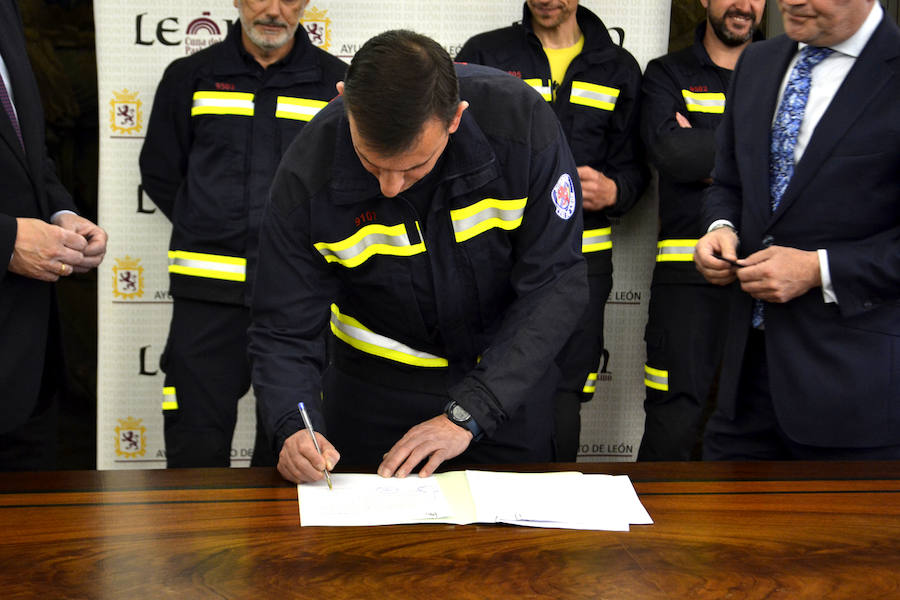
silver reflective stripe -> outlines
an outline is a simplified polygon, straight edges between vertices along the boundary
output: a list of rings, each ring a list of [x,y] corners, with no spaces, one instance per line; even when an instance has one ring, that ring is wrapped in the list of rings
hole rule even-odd
[[[321,109],[327,105],[328,102],[310,99],[281,96],[277,96],[276,117],[296,120],[307,121],[311,120]]]
[[[541,95],[544,100],[550,102],[552,99],[550,83],[540,79],[535,78],[522,80],[530,86]]]
[[[611,227],[601,228],[602,229],[584,230],[582,237],[582,253],[588,253],[611,249],[612,245]]]
[[[173,386],[167,386],[163,388],[163,395],[162,410],[177,410],[178,406],[176,392],[176,388]]]
[[[450,211],[451,219],[455,234],[456,241],[460,243],[472,238],[492,228],[511,230],[519,227],[523,219],[527,198],[507,200],[488,198],[467,207]]]
[[[574,104],[579,104],[607,111],[613,111],[620,93],[618,89],[586,82],[573,81],[570,96],[570,102]]]
[[[689,90],[683,89],[682,94],[686,104],[688,111],[718,114],[724,113],[726,101],[726,96],[722,93],[696,93]]]
[[[595,392],[596,388],[596,384],[598,377],[598,373],[590,373],[587,378],[584,384],[583,389],[583,393],[591,393]]]
[[[657,262],[683,262],[692,261],[695,247],[698,241],[697,239],[667,239],[658,241],[658,251],[656,259]]]
[[[250,93],[238,92],[198,91],[193,94],[192,116],[211,114],[247,116],[254,116],[254,95]]]
[[[668,371],[665,370],[655,369],[645,364],[644,369],[645,373],[644,382],[647,387],[663,391],[668,391]]]
[[[405,364],[422,367],[445,367],[449,365],[447,360],[429,353],[414,349],[400,342],[373,332],[355,319],[341,313],[338,307],[332,303],[331,329],[335,336],[351,346],[363,352]]]
[[[377,254],[399,256],[411,256],[425,251],[425,245],[421,242],[414,244],[410,241],[405,225],[399,224],[390,227],[378,224],[365,226],[347,239],[335,242],[318,242],[313,245],[328,262],[336,262],[348,268],[353,268],[363,263],[372,256]]]
[[[182,251],[169,251],[169,272],[181,275],[236,281],[242,282],[246,280],[246,258]]]

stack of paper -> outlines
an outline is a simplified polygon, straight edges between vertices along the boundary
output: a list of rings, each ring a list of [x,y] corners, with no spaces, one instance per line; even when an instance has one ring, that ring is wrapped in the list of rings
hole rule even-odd
[[[525,526],[601,530],[628,531],[630,524],[652,524],[652,520],[638,498],[628,476],[588,475],[578,472],[522,473],[477,471],[469,470],[443,473],[426,478],[414,477],[385,479],[377,475],[357,474],[332,474],[334,489],[330,491],[324,482],[298,485],[301,525],[375,525],[417,523],[506,523]]]

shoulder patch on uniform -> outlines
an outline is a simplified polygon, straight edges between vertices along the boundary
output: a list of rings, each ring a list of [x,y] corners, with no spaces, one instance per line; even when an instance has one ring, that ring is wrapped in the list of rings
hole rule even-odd
[[[574,184],[571,176],[567,173],[563,173],[558,180],[551,192],[551,198],[555,207],[556,214],[562,219],[567,220],[574,214],[576,206],[576,200]]]

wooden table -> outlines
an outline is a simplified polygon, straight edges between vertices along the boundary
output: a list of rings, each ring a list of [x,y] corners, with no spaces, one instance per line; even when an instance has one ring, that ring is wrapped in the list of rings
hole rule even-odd
[[[697,463],[545,465],[536,470],[573,470],[630,475],[655,525],[634,527],[627,533],[537,529],[500,525],[426,525],[374,527],[300,527],[296,491],[269,469],[75,472],[0,474],[0,598],[119,598],[131,600],[211,598],[281,599],[286,598],[422,598],[429,600],[460,598],[614,598],[853,599],[900,598],[900,462],[836,463]]]

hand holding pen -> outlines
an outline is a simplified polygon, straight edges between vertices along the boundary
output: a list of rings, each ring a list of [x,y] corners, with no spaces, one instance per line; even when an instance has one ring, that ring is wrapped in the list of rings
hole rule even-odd
[[[330,478],[330,472],[340,460],[340,454],[325,436],[314,431],[308,413],[298,405],[298,409],[303,420],[306,430],[299,429],[284,441],[278,457],[277,470],[284,478],[295,483],[318,481],[326,477]]]
[[[716,259],[725,262],[729,264],[733,267],[738,268],[744,267],[745,265],[739,263],[738,261],[726,258],[720,254],[715,252],[711,255]]]
[[[317,452],[321,456],[322,452],[319,446],[314,429],[303,402],[298,403],[299,410],[305,426],[308,433],[311,438]],[[326,462],[326,467],[323,471],[329,489],[333,489],[333,486],[329,471]]]

